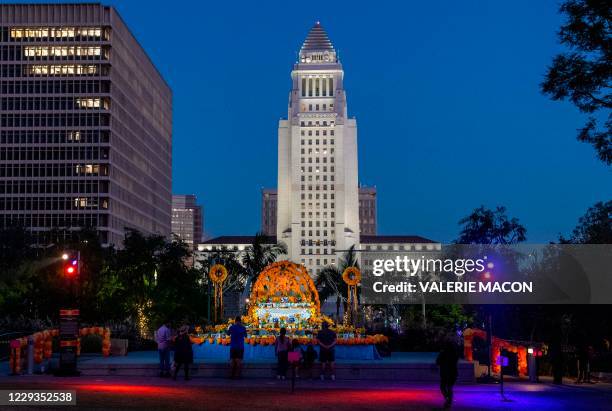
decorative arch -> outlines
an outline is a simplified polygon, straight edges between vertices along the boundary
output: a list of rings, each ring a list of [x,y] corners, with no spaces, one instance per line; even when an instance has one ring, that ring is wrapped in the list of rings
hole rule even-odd
[[[250,298],[249,313],[250,316],[256,316],[256,309],[259,304],[271,302],[280,302],[284,300],[291,302],[310,302],[314,311],[313,314],[318,317],[320,314],[320,303],[319,296],[314,283],[307,270],[303,265],[299,265],[289,261],[285,260],[270,264],[261,272],[253,285]]]

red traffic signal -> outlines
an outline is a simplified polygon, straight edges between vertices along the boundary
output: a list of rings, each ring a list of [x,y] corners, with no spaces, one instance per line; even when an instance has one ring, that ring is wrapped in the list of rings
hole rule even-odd
[[[79,273],[79,262],[78,255],[70,254],[65,252],[62,256],[63,261],[63,274],[70,278],[77,276]]]

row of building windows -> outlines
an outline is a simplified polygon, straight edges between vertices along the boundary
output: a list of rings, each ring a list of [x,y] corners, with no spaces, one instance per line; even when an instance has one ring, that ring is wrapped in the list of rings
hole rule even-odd
[[[301,112],[310,112],[317,111],[315,112],[324,111],[333,111],[334,109],[334,104],[332,103],[328,104],[324,103],[325,104],[307,104],[309,105],[303,104],[301,106]]]
[[[34,164],[0,164],[0,177],[80,177],[109,176],[109,164],[44,164],[36,163]]]
[[[110,130],[0,130],[0,144],[54,144],[77,143],[108,143],[110,140]]]
[[[328,180],[328,175],[316,175],[314,179],[314,182],[318,182],[320,181],[325,182]],[[301,181],[304,182],[308,181],[309,182],[313,182],[313,176],[311,175],[307,176],[307,180],[305,175],[301,175]],[[335,177],[332,173],[330,176],[329,174],[329,178],[330,182],[335,180]]]
[[[302,97],[325,97],[334,95],[334,79],[331,77],[320,77],[315,78],[309,77],[302,77],[302,82],[301,93]]]
[[[0,46],[0,57],[4,62],[15,61],[50,60],[107,60],[109,56],[109,51],[108,47],[94,46],[64,46],[35,45],[31,46]]]
[[[0,65],[0,77],[27,77],[50,76],[108,76],[110,71],[109,65],[91,64],[40,64],[30,65],[10,64]]]
[[[43,40],[48,41],[73,41],[108,40],[110,35],[110,29],[99,27],[13,27],[9,28],[2,28],[1,32],[1,41],[30,41],[35,40],[39,41]]]
[[[109,199],[105,197],[14,197],[6,197],[0,196],[0,210],[5,211],[21,211],[30,210],[34,211],[43,210],[71,211],[83,209],[96,210],[106,210],[109,206]]]
[[[110,98],[102,97],[27,97],[2,97],[0,100],[0,109],[5,110],[64,110],[87,109],[109,109],[110,103]]]
[[[46,214],[30,213],[16,214],[18,213],[4,214],[0,214],[0,227],[7,227],[20,226],[30,228],[36,227],[41,228],[81,227],[104,227],[108,226],[108,215],[96,213],[73,213],[75,214],[66,213]]]
[[[314,160],[313,162],[313,157],[307,157],[309,158],[301,157],[301,162],[302,164],[309,163],[307,164],[318,163],[316,164],[322,163],[326,163],[328,162],[328,158],[330,163],[334,163],[334,157],[314,157],[315,162]]]
[[[301,251],[301,255],[331,255],[335,254],[335,249],[314,249],[310,248],[308,249],[302,248]],[[323,264],[325,265],[329,264],[327,259],[323,259]],[[322,261],[317,259],[317,264],[320,264],[319,261]],[[333,264],[333,260],[330,260],[330,263]]]
[[[89,127],[110,126],[110,115],[106,113],[36,113],[32,114],[2,113],[0,116],[0,126],[5,127]]]
[[[321,121],[317,120],[315,121],[301,121],[300,124],[301,127],[327,127],[329,123],[325,120]],[[330,121],[329,124],[330,127],[333,127],[335,123],[334,121]],[[333,135],[333,134],[334,133],[330,134]]]
[[[328,186],[325,184],[321,185],[323,186],[317,185],[301,185],[301,189],[302,191],[306,190],[313,191],[311,190],[322,191],[326,191]],[[330,190],[332,191],[335,189],[333,184],[331,185],[330,186]]]
[[[302,246],[335,246],[337,241],[333,240],[324,239],[322,240],[314,240],[310,239],[308,240],[302,239],[300,243],[301,243]]]
[[[310,173],[314,172],[317,173],[321,172],[326,173],[328,170],[327,166],[316,166],[315,165],[314,170],[312,166],[307,166],[309,167],[302,166],[300,169],[302,173],[305,173],[306,171]],[[330,169],[329,167],[330,172],[334,172],[335,171],[335,167],[330,165]]]
[[[321,214],[320,212],[317,212],[313,214],[313,212],[308,212],[308,219],[314,219],[312,218],[320,219],[322,216],[323,220],[328,218],[328,214],[326,211]],[[306,213],[302,211],[301,216],[302,219],[306,218]],[[335,217],[335,213],[332,210],[330,217],[333,219]]]
[[[321,203],[319,202],[313,203],[311,202],[307,203],[303,202],[301,204],[301,210],[305,210],[307,206],[310,210],[314,207],[316,209],[321,209],[321,204],[323,209],[327,209],[328,207],[332,209],[335,208],[335,203],[331,202],[332,203],[325,202]]]
[[[322,221],[318,220],[313,222],[312,220],[308,220],[308,227],[313,227],[313,223],[315,227],[328,227],[328,221],[326,220]],[[306,226],[306,221],[302,220],[301,223],[301,227],[305,228]],[[329,226],[333,227],[335,226],[335,222],[330,220],[329,225]]]
[[[0,81],[0,91],[4,94],[87,94],[110,93],[110,80],[103,80],[99,79],[93,80],[78,80],[80,79],[70,80],[66,79],[58,80],[51,78],[47,80],[4,80]]]
[[[420,251],[427,250],[431,251],[438,247],[433,244],[429,244],[425,245],[421,244],[408,245],[404,244],[395,244],[383,245],[380,244],[376,245],[366,245],[364,250],[371,251]]]
[[[321,194],[317,193],[316,193],[314,197],[318,200],[319,200],[321,196],[323,200],[327,200],[328,198],[328,194],[326,193]],[[329,196],[332,201],[335,197],[335,195],[334,193],[330,193]],[[302,200],[306,199],[306,195],[305,193],[301,193],[301,198]],[[313,195],[312,193],[308,193],[308,199],[313,199]]]
[[[14,180],[4,181],[0,180],[0,194],[40,194],[89,193],[108,193],[109,187],[109,181],[105,180],[93,180],[64,180],[60,181],[30,180]]]
[[[320,148],[322,149],[317,148],[313,149],[313,148],[304,149],[306,148],[301,148],[301,154],[309,154],[309,155],[313,154],[318,155],[322,154],[324,155],[328,154],[328,149],[326,148]],[[334,148],[330,148],[329,150],[330,154],[334,154]]]
[[[0,161],[33,161],[70,160],[105,160],[109,158],[109,148],[96,146],[70,146],[66,147],[0,147]]]

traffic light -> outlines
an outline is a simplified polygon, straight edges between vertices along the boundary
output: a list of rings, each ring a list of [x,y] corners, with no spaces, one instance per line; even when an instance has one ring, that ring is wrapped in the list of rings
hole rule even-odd
[[[79,258],[78,253],[70,252],[66,252],[62,254],[63,266],[63,274],[69,278],[73,278],[79,275]]]

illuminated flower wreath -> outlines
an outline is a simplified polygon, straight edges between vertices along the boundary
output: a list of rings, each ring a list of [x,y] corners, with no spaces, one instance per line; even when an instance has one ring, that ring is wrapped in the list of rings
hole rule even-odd
[[[210,279],[215,283],[219,284],[223,283],[226,279],[228,275],[228,272],[226,268],[221,264],[215,264],[215,265],[211,267],[209,274]]]
[[[356,267],[349,267],[343,271],[342,277],[345,283],[350,286],[355,286],[360,283],[361,278],[361,274],[360,270]]]

